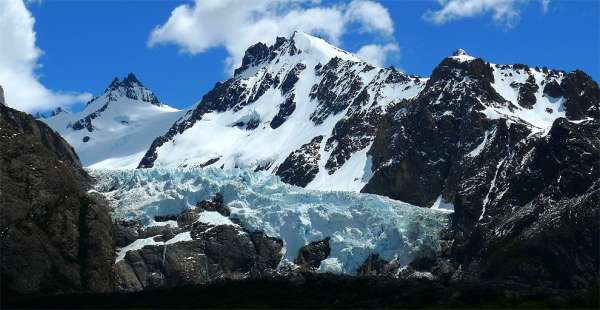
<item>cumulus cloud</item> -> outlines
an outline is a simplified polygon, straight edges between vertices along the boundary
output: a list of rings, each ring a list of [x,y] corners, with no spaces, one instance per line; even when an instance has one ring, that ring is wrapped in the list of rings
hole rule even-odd
[[[424,18],[436,24],[444,24],[456,20],[469,17],[480,16],[486,14],[492,14],[492,17],[495,22],[508,28],[514,27],[519,21],[522,7],[530,2],[530,0],[438,0],[442,8],[436,11],[429,11],[425,13]],[[539,0],[545,13],[546,9],[547,10],[550,0]]]
[[[319,1],[309,0],[197,0],[192,4],[180,5],[172,11],[168,20],[163,24],[158,26],[151,32],[148,42],[149,47],[159,44],[176,44],[184,52],[192,54],[201,53],[211,48],[224,47],[230,56],[226,61],[229,70],[239,65],[247,47],[258,42],[273,43],[277,36],[289,36],[296,30],[323,36],[334,44],[339,44],[342,36],[349,31],[352,25],[364,33],[376,34],[381,37],[388,37],[394,33],[393,23],[387,9],[378,3],[366,0],[355,0],[349,3],[327,6],[320,5]]]
[[[360,58],[374,65],[381,67],[385,66],[391,57],[398,57],[400,51],[400,47],[394,43],[390,43],[381,45],[377,44],[371,44],[363,46],[355,53]]]
[[[0,85],[4,87],[5,100],[8,105],[28,112],[49,110],[58,106],[66,106],[74,103],[86,101],[91,98],[91,94],[70,92],[57,92],[49,89],[40,83],[35,71],[39,66],[38,61],[43,52],[36,45],[36,34],[34,30],[35,20],[24,4],[23,0],[0,0]]]
[[[386,35],[392,35],[394,31],[393,21],[392,20],[387,9],[380,4],[372,1],[352,1],[347,8],[346,13],[348,20],[356,21],[361,24],[361,30],[365,32],[373,32],[375,33],[380,32]]]

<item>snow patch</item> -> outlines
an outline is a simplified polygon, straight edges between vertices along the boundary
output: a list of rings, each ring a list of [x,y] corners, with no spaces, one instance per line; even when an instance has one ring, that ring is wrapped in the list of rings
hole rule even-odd
[[[443,200],[441,193],[437,198],[433,205],[431,207],[432,210],[435,210],[444,212],[453,213],[454,211],[454,206],[451,202],[447,202]]]
[[[199,218],[198,221],[204,223],[216,226],[222,225],[237,226],[237,225],[232,222],[229,218],[222,215],[218,212],[214,211],[204,211],[199,214]]]

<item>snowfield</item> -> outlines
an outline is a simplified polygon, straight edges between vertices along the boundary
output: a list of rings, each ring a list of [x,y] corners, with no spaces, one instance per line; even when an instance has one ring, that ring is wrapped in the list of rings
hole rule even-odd
[[[331,255],[321,265],[320,271],[354,274],[370,253],[376,253],[387,260],[397,259],[404,266],[422,251],[436,251],[439,247],[439,231],[448,224],[448,212],[421,208],[376,195],[347,192],[310,190],[284,184],[277,177],[265,172],[258,173],[239,169],[224,170],[213,168],[152,168],[133,170],[88,170],[98,181],[95,189],[109,200],[114,210],[113,216],[117,219],[141,219],[145,225],[155,225],[153,216],[176,214],[188,208],[193,208],[197,202],[210,198],[217,192],[222,193],[226,204],[232,212],[231,217],[239,219],[246,229],[262,231],[270,236],[284,240],[284,257],[282,263],[288,263],[294,260],[300,248],[310,242],[330,237]],[[198,220],[219,225],[233,225],[229,219],[207,212]],[[136,249],[155,242],[151,240],[139,240],[120,250],[119,257],[123,257],[127,250]],[[190,240],[182,236],[181,241]]]

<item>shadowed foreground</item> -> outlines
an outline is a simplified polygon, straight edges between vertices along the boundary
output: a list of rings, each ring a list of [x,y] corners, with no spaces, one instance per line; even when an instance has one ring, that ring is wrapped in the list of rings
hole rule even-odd
[[[512,283],[456,284],[449,287],[436,282],[424,280],[396,280],[379,278],[338,276],[327,274],[304,274],[286,279],[227,281],[200,287],[189,287],[124,294],[85,294],[32,297],[20,297],[3,294],[2,307],[35,308],[137,308],[141,307],[162,308],[421,308],[425,307],[462,308],[468,307],[485,308],[599,308],[597,288],[593,293],[582,293],[524,287]]]

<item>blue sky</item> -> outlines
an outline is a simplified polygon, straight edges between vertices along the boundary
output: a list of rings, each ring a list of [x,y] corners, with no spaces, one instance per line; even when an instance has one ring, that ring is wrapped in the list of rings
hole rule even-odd
[[[35,44],[42,52],[36,60],[35,75],[43,86],[50,90],[68,90],[74,92],[101,93],[115,75],[121,77],[131,71],[162,100],[178,108],[190,107],[218,81],[228,78],[232,62],[237,56],[232,50],[239,49],[235,38],[223,43],[212,43],[199,47],[193,45],[194,33],[184,39],[163,34],[153,46],[149,46],[149,39],[154,28],[166,24],[173,10],[184,3],[193,9],[194,3],[190,1],[66,1],[42,0],[25,5],[34,18]],[[533,66],[545,66],[569,71],[578,68],[585,71],[598,81],[600,77],[600,5],[598,1],[550,1],[545,11],[540,1],[514,0],[513,11],[501,16],[495,19],[496,10],[492,8],[478,12],[456,13],[440,23],[427,16],[427,12],[438,12],[445,7],[436,1],[414,1],[379,1],[393,22],[391,32],[388,25],[372,25],[368,23],[380,20],[377,15],[367,16],[367,22],[358,18],[348,22],[343,33],[336,33],[334,28],[327,30],[340,47],[354,52],[368,44],[390,44],[400,48],[390,53],[384,60],[386,65],[393,65],[412,74],[428,76],[436,65],[456,48],[464,48],[471,54],[496,63],[524,63]],[[308,4],[298,8],[316,7],[335,8],[347,6],[348,2],[323,1],[318,4]],[[221,25],[207,24],[205,28],[217,30]],[[47,106],[33,106],[29,110],[44,110]],[[83,104],[79,103],[71,106],[74,111]],[[450,0],[476,2],[485,0]],[[274,14],[280,14],[281,8],[277,8]]]

